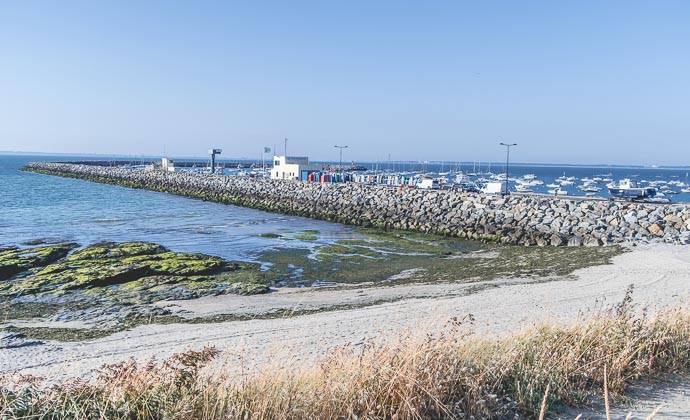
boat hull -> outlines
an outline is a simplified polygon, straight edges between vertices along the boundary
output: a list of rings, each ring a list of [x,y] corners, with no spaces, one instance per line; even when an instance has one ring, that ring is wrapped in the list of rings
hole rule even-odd
[[[615,197],[626,198],[643,198],[654,197],[656,194],[656,189],[652,188],[626,188],[608,187],[609,193]]]

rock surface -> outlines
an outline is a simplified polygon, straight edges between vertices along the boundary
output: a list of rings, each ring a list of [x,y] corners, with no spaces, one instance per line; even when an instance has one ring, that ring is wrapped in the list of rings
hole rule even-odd
[[[136,304],[153,302],[168,299],[184,299],[228,293],[245,294],[263,293],[268,291],[267,282],[261,281],[257,265],[231,262],[209,255],[172,252],[160,245],[142,242],[113,243],[103,242],[78,250],[66,257],[67,252],[78,245],[72,244],[10,251],[16,254],[32,256],[33,266],[25,268],[26,273],[0,283],[0,297],[13,299],[33,296],[34,300],[46,303],[53,303],[57,300],[68,300],[72,295],[78,300],[83,300],[84,296],[90,296],[99,301]],[[53,262],[42,267],[49,256]]]
[[[415,231],[456,237],[525,245],[575,246],[580,245],[595,246],[627,242],[660,242],[681,244],[690,243],[690,207],[683,205],[659,205],[625,202],[593,201],[578,201],[573,199],[518,195],[503,197],[447,190],[440,191],[353,184],[325,184],[283,180],[257,179],[177,172],[149,172],[124,168],[104,167],[59,163],[38,162],[28,164],[23,170],[164,192],[218,202],[360,226]]]
[[[44,246],[22,249],[15,247],[11,247],[0,249],[0,281],[5,280],[30,269],[45,266],[66,256],[70,251],[78,246],[76,243],[66,243],[64,244],[48,245]]]

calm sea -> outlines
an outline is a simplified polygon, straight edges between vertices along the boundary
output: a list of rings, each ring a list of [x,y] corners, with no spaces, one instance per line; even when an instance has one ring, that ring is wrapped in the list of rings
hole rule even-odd
[[[0,245],[15,245],[38,239],[53,241],[74,241],[85,245],[104,240],[113,241],[143,240],[155,242],[179,251],[201,252],[236,260],[252,260],[254,255],[268,248],[284,246],[310,247],[335,240],[359,236],[352,227],[298,217],[267,213],[261,211],[212,203],[160,193],[101,184],[78,180],[20,172],[19,168],[29,161],[79,160],[75,157],[0,155]],[[547,184],[563,175],[579,178],[604,176],[617,180],[624,178],[690,182],[687,169],[662,169],[654,168],[521,166],[511,166],[511,177],[532,173]],[[489,171],[488,165],[472,165],[408,164],[395,163],[393,170],[423,170],[439,172],[461,169],[465,171]],[[259,236],[270,233],[290,234],[305,230],[316,230],[320,232],[317,242],[287,241]],[[674,202],[690,202],[690,194],[668,195]],[[491,170],[497,173],[505,168],[495,163]],[[534,187],[534,192],[546,192],[546,186]],[[571,195],[578,193],[574,185],[568,188]],[[386,170],[384,162],[379,168]]]
[[[358,237],[352,227],[305,218],[268,213],[256,210],[212,203],[167,194],[44,175],[21,172],[19,168],[30,161],[78,160],[64,156],[24,156],[0,155],[0,245],[18,245],[31,240],[42,239],[50,241],[73,241],[86,245],[100,241],[129,241],[136,240],[156,242],[178,251],[207,253],[233,260],[252,260],[256,253],[272,247],[289,246],[309,247],[339,239]],[[305,230],[319,230],[318,240],[313,242],[291,241],[261,237],[260,234],[275,233],[290,235]]]

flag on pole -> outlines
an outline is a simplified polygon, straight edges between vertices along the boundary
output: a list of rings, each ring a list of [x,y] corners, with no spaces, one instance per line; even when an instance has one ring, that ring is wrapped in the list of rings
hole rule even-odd
[[[269,147],[264,147],[264,153],[269,153],[271,152],[271,148]]]

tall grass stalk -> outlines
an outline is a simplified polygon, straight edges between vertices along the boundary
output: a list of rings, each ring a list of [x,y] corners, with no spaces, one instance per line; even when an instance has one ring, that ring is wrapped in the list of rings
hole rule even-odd
[[[665,373],[690,373],[690,310],[682,308],[671,309],[651,317],[624,304],[598,313],[569,326],[545,324],[531,330],[499,340],[468,335],[465,324],[453,321],[443,333],[422,335],[409,334],[394,342],[342,347],[317,364],[289,370],[269,366],[252,375],[233,375],[226,371],[212,372],[203,369],[219,352],[212,348],[179,354],[161,363],[138,363],[130,361],[104,367],[96,378],[90,381],[76,380],[45,388],[36,377],[4,377],[0,390],[0,417],[5,418],[141,418],[158,419],[235,418],[250,419],[285,418],[469,418],[498,418],[520,414],[534,418],[563,406],[584,406],[596,400],[621,397],[630,382]]]

